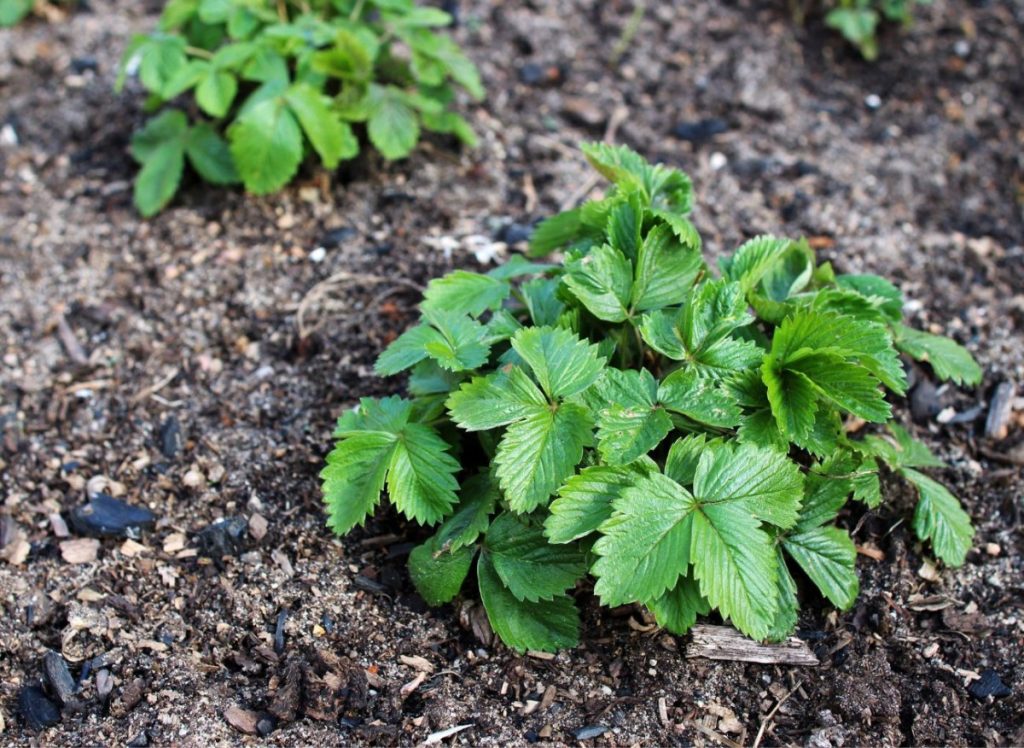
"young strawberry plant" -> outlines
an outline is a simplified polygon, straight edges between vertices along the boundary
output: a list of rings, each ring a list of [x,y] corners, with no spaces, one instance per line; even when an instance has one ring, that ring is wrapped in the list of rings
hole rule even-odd
[[[806,242],[763,236],[747,241],[713,271],[702,259],[699,235],[688,218],[692,183],[681,171],[649,164],[627,148],[588,144],[583,150],[593,167],[613,183],[607,196],[544,221],[533,236],[533,255],[564,250],[559,265],[517,259],[484,274],[459,270],[429,283],[421,305],[422,319],[385,349],[375,366],[382,377],[409,371],[408,396],[365,400],[338,420],[335,445],[321,474],[329,526],[340,535],[364,522],[386,494],[400,514],[437,531],[409,555],[410,578],[432,606],[451,601],[473,576],[492,627],[506,644],[518,650],[568,648],[578,641],[579,620],[572,593],[589,574],[595,593],[606,606],[643,603],[670,632],[682,633],[713,610],[756,639],[779,639],[793,630],[797,619],[797,569],[836,607],[850,608],[858,592],[854,544],[838,517],[850,499],[874,508],[882,502],[881,472],[896,473],[917,489],[913,530],[947,564],[962,564],[973,539],[970,521],[951,492],[922,471],[943,464],[895,422],[886,394],[903,395],[907,385],[899,353],[929,363],[938,378],[974,385],[982,373],[968,352],[956,343],[903,325],[901,292],[879,276],[837,274],[828,263],[818,264]]]
[[[165,110],[149,121],[132,139],[132,155],[141,165],[134,192],[135,204],[145,217],[159,212],[176,194],[186,161],[202,179],[217,184],[241,184],[254,194],[272,193],[290,182],[307,155],[313,153],[329,170],[356,156],[360,147],[353,125],[364,126],[370,142],[387,160],[405,158],[417,144],[422,130],[451,134],[471,146],[477,141],[469,123],[452,109],[458,85],[478,100],[484,93],[477,69],[452,40],[434,31],[451,23],[451,17],[440,9],[416,6],[413,0],[170,0],[163,11],[158,32],[133,38],[124,55],[117,85],[119,91],[129,73],[135,73],[149,94],[147,108],[153,111],[174,100],[183,107]]]
[[[825,23],[842,34],[847,41],[858,48],[864,58],[868,60],[875,60],[879,53],[877,34],[879,25],[884,21],[909,26],[913,19],[913,9],[916,4],[924,4],[930,0],[827,0],[821,4],[825,12]],[[798,20],[802,19],[811,3],[802,3],[797,0],[791,6]]]

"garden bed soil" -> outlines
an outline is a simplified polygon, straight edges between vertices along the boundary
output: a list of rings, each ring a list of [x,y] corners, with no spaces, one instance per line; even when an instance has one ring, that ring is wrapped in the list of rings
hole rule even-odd
[[[1024,165],[1024,10],[1017,2],[937,2],[920,8],[913,29],[883,33],[881,60],[867,65],[816,21],[795,28],[781,2],[653,3],[617,66],[608,60],[633,10],[630,2],[463,2],[457,36],[482,69],[490,98],[468,110],[482,147],[462,153],[443,138],[429,138],[410,160],[388,165],[369,153],[333,176],[311,168],[280,195],[257,199],[187,181],[174,206],[142,222],[131,206],[130,134],[144,119],[138,87],[112,93],[119,55],[131,33],[152,28],[159,4],[92,0],[61,22],[28,21],[0,39],[0,337],[0,462],[5,541],[24,533],[27,557],[0,562],[0,742],[11,745],[208,745],[260,740],[272,745],[419,743],[446,727],[470,725],[448,742],[509,746],[539,740],[600,745],[728,744],[1024,744],[1024,581],[1021,558],[1022,429],[1019,399],[1003,439],[983,435],[987,403],[999,382],[1024,383]],[[373,358],[415,317],[416,288],[455,266],[476,266],[535,221],[584,196],[590,173],[573,144],[607,135],[690,172],[696,187],[695,219],[711,257],[760,232],[805,236],[843,272],[878,272],[902,286],[917,326],[954,336],[973,351],[986,371],[980,388],[929,390],[928,371],[921,369],[915,411],[898,403],[900,417],[950,465],[937,473],[962,499],[978,528],[974,547],[962,569],[933,568],[907,526],[913,496],[887,479],[888,505],[875,512],[844,515],[860,547],[861,596],[852,611],[838,614],[809,593],[798,631],[822,660],[819,667],[782,667],[685,658],[686,640],[655,629],[636,610],[601,611],[587,588],[576,593],[584,615],[581,647],[550,658],[520,656],[487,639],[472,600],[429,611],[412,590],[403,562],[422,532],[386,510],[344,540],[325,530],[317,477],[335,416],[362,396],[385,395],[401,385],[372,375]],[[158,520],[133,544],[102,538],[95,561],[66,563],[57,531],[92,489],[150,508]],[[82,688],[57,725],[36,734],[18,713],[18,693],[41,678],[47,648],[62,652]],[[197,551],[197,533],[225,516],[245,520],[244,545],[217,559]],[[968,687],[991,668],[1011,695],[977,699]],[[244,738],[255,716],[261,716],[266,738]],[[403,693],[426,660],[432,672]]]

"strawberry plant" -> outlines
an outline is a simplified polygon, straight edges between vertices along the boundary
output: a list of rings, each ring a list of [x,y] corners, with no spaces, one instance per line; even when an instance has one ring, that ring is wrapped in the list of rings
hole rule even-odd
[[[353,126],[364,127],[370,143],[388,160],[405,158],[417,144],[422,130],[451,134],[470,146],[477,142],[471,126],[452,109],[458,85],[478,100],[484,93],[477,69],[451,39],[435,31],[452,23],[450,15],[439,9],[417,6],[413,0],[169,0],[156,33],[134,37],[123,56],[117,90],[133,72],[150,95],[146,107],[153,111],[174,100],[182,105],[157,114],[133,137],[131,153],[141,166],[134,190],[135,205],[145,217],[159,212],[176,194],[186,163],[203,179],[216,184],[241,184],[254,195],[274,192],[290,182],[307,155],[313,153],[328,170],[357,155],[361,146]]]
[[[681,171],[647,163],[627,148],[588,144],[583,150],[592,165],[613,184],[607,196],[544,221],[531,239],[534,256],[563,249],[563,261],[553,265],[518,258],[485,274],[459,270],[429,283],[421,305],[422,319],[388,346],[375,365],[382,377],[409,371],[408,396],[366,400],[341,416],[322,477],[329,526],[340,535],[363,523],[385,495],[405,518],[437,529],[409,558],[409,575],[424,599],[434,606],[454,599],[473,575],[493,630],[512,648],[553,650],[577,643],[579,620],[572,593],[588,575],[602,604],[644,604],[664,628],[679,634],[713,610],[756,639],[781,639],[797,622],[797,577],[806,576],[836,607],[850,608],[858,592],[854,544],[838,517],[849,500],[876,508],[883,501],[881,473],[896,473],[917,491],[913,530],[947,564],[961,565],[971,544],[973,528],[954,495],[923,471],[943,464],[893,420],[886,394],[903,395],[908,385],[899,353],[929,363],[937,377],[962,384],[977,384],[982,373],[968,352],[954,341],[904,326],[900,290],[879,276],[837,274],[828,262],[819,264],[806,242],[760,235],[744,244],[712,270],[702,258],[700,237],[688,217],[692,183]]]
[[[929,0],[827,0],[823,4],[826,25],[838,31],[849,42],[858,48],[864,58],[868,60],[875,60],[879,53],[877,34],[879,25],[884,21],[909,26],[913,19],[913,9],[915,5],[929,2]],[[800,19],[806,14],[806,6],[798,1],[792,5],[796,17]]]

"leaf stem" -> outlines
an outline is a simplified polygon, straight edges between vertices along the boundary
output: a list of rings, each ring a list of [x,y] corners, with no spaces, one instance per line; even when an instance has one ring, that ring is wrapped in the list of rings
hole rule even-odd
[[[191,46],[185,46],[184,51],[189,55],[207,60],[212,60],[214,56],[210,51],[199,47]]]

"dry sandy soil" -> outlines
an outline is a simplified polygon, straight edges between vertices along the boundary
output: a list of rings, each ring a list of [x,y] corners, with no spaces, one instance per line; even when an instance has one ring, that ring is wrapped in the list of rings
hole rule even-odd
[[[482,137],[480,149],[461,153],[443,139],[429,140],[407,161],[389,165],[368,154],[336,176],[310,171],[280,195],[258,199],[189,182],[174,206],[147,223],[131,208],[129,136],[143,119],[138,89],[111,92],[118,57],[130,33],[152,27],[159,4],[94,0],[62,22],[31,21],[0,36],[0,234],[0,494],[4,541],[28,543],[27,557],[0,563],[0,742],[11,745],[414,744],[449,726],[470,725],[449,743],[507,745],[544,740],[602,745],[751,744],[763,724],[763,745],[1024,744],[1024,580],[1021,561],[1022,427],[1018,409],[1003,440],[984,437],[984,414],[999,382],[1024,383],[1024,6],[1014,1],[935,1],[909,31],[887,30],[879,63],[867,65],[815,21],[797,29],[780,1],[651,3],[634,44],[615,66],[608,58],[633,9],[629,1],[462,2],[458,38],[482,68],[490,98],[467,111]],[[809,596],[799,633],[822,659],[818,668],[794,668],[686,659],[686,640],[648,629],[636,611],[601,612],[587,589],[578,590],[586,627],[581,647],[551,659],[524,658],[473,635],[473,601],[429,611],[411,589],[403,562],[421,533],[387,512],[342,541],[324,531],[317,476],[335,414],[361,396],[382,394],[399,385],[372,376],[375,354],[415,317],[416,287],[455,266],[474,266],[477,250],[583,197],[588,171],[573,145],[604,136],[612,124],[619,141],[689,171],[697,188],[696,218],[710,256],[760,232],[808,236],[843,271],[873,271],[894,279],[911,301],[915,324],[952,335],[973,350],[986,372],[977,390],[931,389],[923,370],[914,400],[897,405],[901,418],[951,465],[939,475],[960,495],[977,524],[976,544],[963,568],[920,574],[926,557],[907,529],[908,494],[893,482],[885,509],[846,516],[859,544],[881,552],[859,559],[863,593],[855,609],[841,615]],[[65,562],[58,530],[95,489],[152,509],[157,523],[134,544],[104,538],[95,561]],[[82,689],[57,726],[34,734],[19,714],[18,693],[41,679],[46,649],[61,652]],[[223,517],[240,517],[248,528],[228,555],[199,550],[198,532]],[[672,135],[679,123],[717,117],[725,130],[698,143]],[[266,737],[245,737],[223,715],[233,706],[261,715]],[[967,687],[990,668],[1012,692],[1001,698],[976,698]],[[433,670],[406,699],[400,692],[422,666],[423,657]],[[940,424],[935,411],[948,406],[961,417]]]

